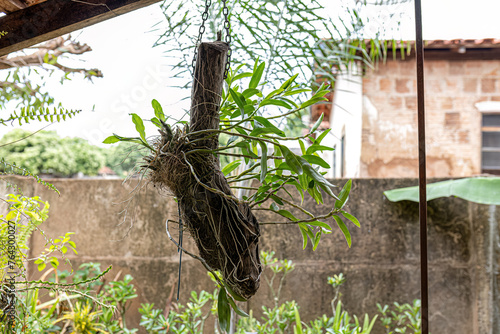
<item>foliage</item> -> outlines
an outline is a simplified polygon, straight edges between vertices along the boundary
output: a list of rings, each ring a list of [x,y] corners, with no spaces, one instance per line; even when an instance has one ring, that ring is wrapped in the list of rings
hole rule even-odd
[[[121,177],[126,177],[132,174],[137,169],[138,165],[143,163],[142,159],[144,156],[144,150],[136,145],[132,143],[126,142],[120,142],[118,145],[107,148],[101,151],[105,156],[106,162],[106,166],[110,167],[115,173]]]
[[[315,251],[318,246],[322,235],[331,233],[332,228],[326,221],[332,217],[343,233],[350,248],[351,242],[350,233],[344,222],[338,215],[342,215],[359,227],[357,219],[344,210],[351,188],[351,181],[347,182],[337,197],[330,188],[335,187],[325,179],[319,169],[330,167],[317,153],[333,149],[320,144],[329,131],[324,132],[313,138],[322,120],[322,116],[305,136],[288,137],[285,131],[278,127],[281,120],[306,108],[315,103],[325,100],[324,96],[329,91],[323,86],[304,102],[297,101],[298,94],[312,91],[295,83],[297,75],[288,78],[276,89],[265,93],[260,90],[265,64],[257,61],[252,72],[239,73],[231,71],[226,80],[228,87],[223,93],[223,100],[220,111],[220,130],[201,130],[208,136],[215,134],[225,134],[229,136],[228,142],[212,152],[220,156],[228,156],[235,159],[221,169],[233,190],[243,191],[242,199],[249,204],[252,209],[269,211],[286,220],[286,224],[296,224],[303,236],[305,249],[309,239]],[[150,151],[151,159],[156,155],[154,145],[156,138],[147,140],[144,122],[137,114],[131,114],[139,137],[125,137],[115,134],[105,139],[104,143],[128,142],[137,144]],[[319,204],[323,204],[323,196],[328,196],[336,199],[334,207],[324,215],[316,216],[303,207],[306,192]],[[156,115],[149,121],[166,131],[174,132],[167,123],[168,118],[157,101],[153,100],[152,104]],[[283,113],[277,116],[268,116],[265,111],[270,107],[284,109]],[[299,142],[302,154],[293,153],[288,147],[290,142]],[[293,202],[294,198],[287,187],[294,187],[301,198],[300,205]],[[174,131],[185,131],[185,137],[198,134],[191,132],[186,128],[182,130],[178,129]],[[205,150],[198,149],[186,152],[187,155]],[[237,172],[240,165],[248,167],[243,171]],[[261,183],[257,188],[251,185],[252,181]],[[250,78],[245,87],[242,78]],[[311,145],[306,149],[306,141],[312,141]],[[287,207],[294,208],[290,212]]]
[[[17,129],[5,135],[0,141],[0,156],[4,157],[6,161],[11,161],[15,162],[17,166],[22,166],[33,174],[38,174],[42,173],[53,174],[57,176],[70,176],[75,174],[81,172],[87,175],[96,175],[98,171],[105,163],[105,156],[100,148],[90,145],[86,140],[79,138],[60,138],[54,131],[41,131],[33,135],[28,131]]]
[[[476,177],[474,178],[466,178],[455,180],[449,180],[427,184],[427,201],[443,197],[455,196],[476,203],[492,205],[500,205],[500,197],[498,191],[500,188],[500,177]],[[409,200],[415,202],[419,202],[419,188],[417,186],[388,190],[383,193],[389,200],[393,202],[405,200]]]
[[[57,278],[53,281],[45,281],[44,279],[50,272],[57,271],[60,263],[56,252],[64,259],[66,254],[70,249],[76,253],[76,244],[70,239],[73,233],[69,232],[55,239],[48,238],[39,226],[48,218],[49,203],[43,201],[38,197],[27,197],[22,195],[8,194],[4,201],[8,206],[6,212],[0,215],[0,248],[7,251],[1,253],[0,260],[1,269],[0,274],[0,319],[9,319],[0,323],[0,329],[5,332],[8,326],[12,326],[13,333],[38,333],[59,328],[54,322],[54,317],[59,316],[60,308],[56,309],[56,304],[63,303],[63,300],[56,296],[54,300],[40,304],[38,295],[41,289],[47,289],[65,296],[64,300],[68,301],[75,298],[81,298],[82,302],[89,298],[98,304],[102,304],[89,295],[85,291],[75,290],[80,285],[85,286],[97,280],[108,272],[110,268],[97,275],[75,283],[60,282]],[[46,241],[46,249],[32,259],[27,258],[29,247],[29,239],[37,229]],[[34,261],[40,271],[44,270],[48,262],[52,267],[43,274],[41,279],[36,281],[28,281],[26,265],[27,261]],[[82,304],[81,310],[88,318],[95,316]],[[80,322],[85,319],[78,315],[70,315]],[[14,312],[15,318],[10,318]]]
[[[47,106],[46,108],[38,107],[23,107],[18,111],[14,111],[10,114],[8,118],[2,119],[0,117],[0,125],[7,125],[7,123],[13,123],[17,121],[19,125],[31,123],[29,122],[33,121],[37,121],[58,122],[66,120],[67,117],[71,118],[82,111],[80,110],[68,110],[61,107],[59,110],[55,108],[51,111]]]
[[[96,77],[102,77],[102,73],[97,69],[73,68],[63,65],[60,61],[71,55],[80,55],[92,50],[89,46],[72,40],[70,36],[66,38],[58,37],[37,45],[21,53],[16,52],[3,57],[0,72],[0,110],[13,106],[21,109],[21,113],[35,116],[35,118],[30,117],[31,120],[41,120],[35,115],[54,115],[58,118],[66,115],[70,116],[80,111],[68,111],[59,104],[54,112],[47,113],[47,107],[55,105],[55,99],[44,88],[47,79],[58,73],[62,74],[60,80],[61,84],[66,80],[70,80],[70,73],[76,73],[83,74],[85,78],[91,80]],[[5,124],[6,121],[12,120],[12,115],[16,118],[25,118],[18,112],[14,112],[7,120],[0,120],[0,124]]]
[[[419,299],[415,299],[412,304],[404,303],[406,304],[400,304],[394,301],[392,310],[388,305],[381,306],[377,302],[377,306],[381,315],[380,319],[388,334],[398,333],[419,334],[422,332],[421,325],[421,315],[420,311],[421,307],[421,302]]]
[[[232,64],[245,64],[261,57],[268,65],[264,75],[264,82],[270,82],[292,76],[294,71],[300,71],[301,75],[300,82],[316,84],[316,75],[320,75],[327,82],[334,83],[336,69],[347,67],[349,63],[358,60],[369,64],[371,60],[384,56],[382,52],[387,46],[376,38],[366,42],[361,35],[365,23],[359,14],[359,8],[345,8],[345,12],[340,14],[335,21],[325,17],[326,9],[316,0],[307,1],[297,0],[255,1],[237,0],[229,3],[230,8]],[[199,31],[198,27],[202,24],[201,13],[207,9],[206,31],[205,38],[215,39],[216,34],[222,27],[222,15],[223,1],[208,1],[209,9],[198,3],[176,0],[163,2],[162,7],[166,24],[165,30],[154,46],[164,46],[172,58],[178,59],[174,66],[175,77],[186,78],[192,76],[191,59],[197,40]],[[370,54],[366,51],[370,46]],[[187,84],[183,87],[189,87],[189,80]]]

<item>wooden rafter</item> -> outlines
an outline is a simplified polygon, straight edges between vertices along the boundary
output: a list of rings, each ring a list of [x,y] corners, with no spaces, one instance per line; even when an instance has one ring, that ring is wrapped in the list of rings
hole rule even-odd
[[[0,35],[0,56],[2,56],[45,41],[129,12],[152,4],[161,0],[47,0],[47,1],[10,13],[0,18],[0,32],[4,32]]]

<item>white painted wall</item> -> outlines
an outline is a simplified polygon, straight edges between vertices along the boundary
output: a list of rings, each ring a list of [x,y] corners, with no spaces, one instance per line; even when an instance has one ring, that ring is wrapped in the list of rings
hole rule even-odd
[[[331,178],[338,177],[352,178],[360,176],[361,145],[362,133],[362,80],[361,71],[356,64],[352,64],[347,72],[337,75],[334,93],[332,112],[330,118],[330,127],[332,129],[322,142],[323,145],[337,148],[332,152],[323,152],[323,159],[329,163],[332,167],[326,176]],[[345,135],[345,158],[344,175],[341,175],[341,137]],[[334,171],[333,166],[334,160],[336,161]]]

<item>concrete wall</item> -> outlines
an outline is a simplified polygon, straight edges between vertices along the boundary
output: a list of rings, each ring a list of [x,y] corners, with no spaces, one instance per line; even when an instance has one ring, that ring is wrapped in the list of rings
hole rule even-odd
[[[492,101],[500,101],[500,60],[471,60],[465,61],[425,60],[427,162],[428,177],[459,177],[475,175],[481,173],[481,113],[476,107],[477,102]],[[418,175],[417,164],[416,75],[415,60],[397,61],[389,59],[386,64],[380,63],[375,70],[368,70],[363,80],[363,126],[361,164],[361,177],[414,177]]]
[[[358,217],[362,225],[361,230],[349,224],[353,242],[349,250],[341,233],[335,228],[332,234],[324,237],[315,253],[310,247],[303,251],[301,235],[295,226],[262,225],[261,250],[275,250],[278,257],[292,259],[297,265],[296,270],[290,274],[283,287],[283,300],[297,300],[304,320],[330,313],[331,288],[326,282],[327,277],[340,272],[346,274],[347,282],[341,289],[342,299],[349,312],[360,315],[366,312],[373,316],[376,312],[376,303],[409,302],[419,297],[418,204],[409,202],[391,203],[381,194],[384,190],[418,184],[415,179],[354,179],[348,210]],[[69,256],[75,267],[80,263],[89,261],[100,262],[104,268],[112,263],[114,269],[109,275],[110,280],[119,271],[132,274],[139,296],[130,310],[136,310],[140,303],[154,302],[157,307],[164,308],[172,286],[176,284],[178,272],[178,253],[165,234],[165,219],[176,217],[176,207],[173,201],[152,187],[138,191],[128,207],[129,220],[120,225],[123,218],[117,214],[126,207],[125,201],[133,189],[132,185],[124,185],[118,180],[51,180],[61,192],[61,197],[39,185],[21,182],[26,195],[35,193],[51,203],[50,217],[43,228],[47,235],[54,237],[69,231],[77,232],[74,237],[79,252],[79,256]],[[497,289],[498,273],[498,227],[500,216],[498,208],[472,204],[460,199],[448,198],[429,201],[430,310],[431,332],[442,334],[479,334],[499,332],[496,306],[499,302]],[[186,302],[191,290],[207,289],[212,292],[213,286],[200,263],[184,255],[182,269],[181,302]],[[261,290],[247,305],[258,313],[264,303],[269,305],[268,291],[263,283]],[[33,255],[44,247],[44,239],[38,234],[32,242]],[[317,213],[321,211],[312,200],[306,202],[308,209]],[[130,325],[138,326],[138,313],[131,315]],[[259,215],[260,222],[268,221],[273,218]],[[342,185],[346,180],[334,180],[334,184]],[[32,278],[36,275],[35,269],[31,268]],[[188,241],[187,247],[193,250],[193,245]],[[373,333],[384,333],[381,328]],[[326,203],[326,207],[331,207],[334,203]]]

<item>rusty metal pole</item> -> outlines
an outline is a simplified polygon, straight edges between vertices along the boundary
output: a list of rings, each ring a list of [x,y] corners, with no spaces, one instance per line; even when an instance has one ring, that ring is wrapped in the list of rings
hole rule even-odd
[[[416,43],[417,77],[418,135],[419,167],[419,207],[420,229],[421,285],[421,310],[422,334],[429,334],[428,295],[428,265],[427,242],[427,209],[426,186],[426,161],[425,138],[425,111],[424,88],[424,61],[422,31],[422,19],[421,0],[415,0]]]

